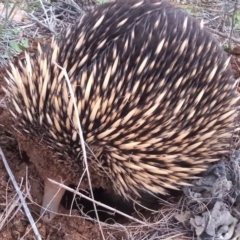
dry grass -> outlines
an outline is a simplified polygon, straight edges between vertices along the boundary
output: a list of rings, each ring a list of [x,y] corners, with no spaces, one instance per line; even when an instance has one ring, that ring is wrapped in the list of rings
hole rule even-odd
[[[89,6],[83,6],[79,5],[72,0],[66,1],[59,1],[51,3],[40,0],[23,1],[17,4],[8,0],[2,5],[0,17],[0,65],[5,66],[10,58],[17,55],[25,49],[30,46],[33,39],[47,39],[53,35],[57,36],[66,28],[73,24],[77,18],[85,14]],[[186,210],[186,206],[192,207],[191,211],[195,212],[199,211],[204,212],[207,208],[205,204],[198,199],[193,197],[181,198],[178,203],[173,204],[169,201],[159,212],[153,212],[151,216],[147,219],[140,215],[141,220],[137,218],[127,215],[109,207],[105,206],[107,210],[119,213],[128,218],[132,223],[126,226],[117,223],[112,225],[101,222],[97,217],[97,222],[102,235],[102,239],[114,239],[113,235],[119,232],[124,232],[129,240],[140,240],[167,239],[195,239],[191,234],[193,229],[190,223],[186,221],[176,223],[175,218],[179,214]],[[203,20],[206,26],[214,33],[215,33],[225,48],[232,48],[240,43],[240,5],[239,1],[227,0],[204,1],[192,0],[181,1],[173,0],[171,1],[178,5],[182,2],[181,6],[196,17]],[[7,171],[16,190],[15,194],[8,195],[7,185],[4,207],[5,211],[0,216],[0,231],[10,221],[12,221],[16,214],[21,211],[22,205],[31,225],[37,239],[41,239],[36,222],[34,222],[25,200],[26,198],[31,199],[28,187],[16,182],[6,161],[0,148],[0,152]],[[67,190],[72,191],[76,195],[88,198],[82,194],[58,183]],[[91,177],[87,170],[89,184],[91,187]],[[4,98],[0,103],[4,109]],[[81,125],[79,121],[79,129],[81,137]],[[88,199],[98,205],[100,204],[94,200]],[[82,147],[85,148],[84,140],[82,139]],[[85,163],[88,167],[86,155]],[[68,87],[71,89],[70,82]],[[66,74],[66,81],[68,79]]]
[[[8,208],[6,208],[7,212],[0,217],[4,217],[1,222],[2,228],[4,224],[8,217],[12,212],[17,205],[19,210],[22,204],[24,210],[29,221],[31,225],[35,235],[36,236],[38,240],[40,240],[42,239],[39,233],[35,223],[28,207],[26,203],[25,198],[23,194],[24,193],[18,185],[12,172],[8,164],[4,154],[1,148],[0,149],[0,154],[3,161],[5,167],[17,193],[17,199],[10,204]],[[20,199],[21,205],[18,204],[19,202]],[[14,215],[14,213],[12,216],[13,219]],[[8,205],[8,202],[5,203]]]

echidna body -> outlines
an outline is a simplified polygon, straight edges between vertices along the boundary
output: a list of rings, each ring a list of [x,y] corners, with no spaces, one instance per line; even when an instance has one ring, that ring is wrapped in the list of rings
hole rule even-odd
[[[51,148],[57,159],[69,159],[83,168],[81,141],[78,132],[78,115],[82,128],[85,141],[93,155],[88,154],[89,162],[96,164],[98,171],[103,173],[111,179],[113,187],[117,193],[126,198],[137,196],[144,192],[155,195],[168,193],[168,189],[179,189],[198,174],[207,169],[210,163],[218,160],[220,155],[226,152],[234,124],[234,105],[237,99],[235,93],[231,69],[226,55],[214,37],[192,17],[185,12],[167,3],[162,3],[156,0],[108,2],[95,8],[73,27],[59,40],[53,40],[48,50],[44,50],[39,46],[36,58],[30,57],[27,52],[25,61],[11,67],[7,82],[7,92],[9,96],[11,112],[23,135],[39,141],[41,145]],[[74,101],[71,97],[67,81],[62,68],[66,69],[75,97]],[[57,160],[52,168],[60,168],[61,164]],[[78,111],[77,115],[74,107],[75,101]]]

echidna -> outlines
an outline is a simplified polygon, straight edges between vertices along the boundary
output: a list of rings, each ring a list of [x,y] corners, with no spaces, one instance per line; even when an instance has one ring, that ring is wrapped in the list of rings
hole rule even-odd
[[[226,152],[233,129],[237,96],[234,90],[234,82],[228,59],[217,40],[196,20],[184,11],[164,2],[156,0],[119,0],[97,6],[84,16],[80,22],[67,31],[60,40],[54,38],[49,48],[44,49],[39,46],[36,57],[32,57],[26,52],[25,60],[11,66],[7,79],[7,92],[10,103],[9,107],[24,148],[28,147],[28,153],[42,176],[69,182],[78,181],[83,171],[82,149],[78,129],[78,123],[73,103],[76,102],[84,137],[88,151],[89,164],[100,174],[110,179],[114,190],[123,198],[141,197],[143,193],[155,195],[168,193],[168,189],[178,189],[188,184],[188,180],[193,178],[208,168],[209,164],[218,160],[220,156]],[[56,188],[45,180],[44,208],[56,192]],[[60,66],[66,70],[75,95],[74,102],[70,95],[64,72]],[[48,209],[57,210],[63,191],[62,189]],[[46,168],[50,171],[51,175],[46,176]],[[54,194],[47,192],[52,186]],[[52,219],[54,215],[50,214],[48,220]]]

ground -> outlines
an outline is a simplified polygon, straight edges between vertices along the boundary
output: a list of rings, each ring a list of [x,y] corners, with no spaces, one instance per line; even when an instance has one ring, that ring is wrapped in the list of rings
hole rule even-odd
[[[29,160],[27,155],[19,149],[19,145],[11,134],[11,133],[7,131],[2,120],[2,117],[5,112],[3,102],[1,102],[2,106],[0,109],[0,145],[17,182],[21,188],[22,192],[26,197],[26,201],[30,210],[42,239],[51,240],[89,240],[93,239],[95,240],[102,239],[98,224],[85,218],[81,217],[78,211],[73,210],[72,214],[76,216],[69,216],[69,210],[63,207],[63,205],[69,204],[68,197],[66,194],[60,210],[61,215],[57,216],[54,221],[49,224],[44,223],[38,219],[43,192],[43,184],[34,167]],[[4,165],[2,161],[0,161],[0,225],[0,240],[37,239],[34,235],[21,204]],[[106,239],[138,239],[129,235],[124,228],[124,224],[121,228],[118,226],[105,228],[104,232]],[[234,72],[234,76],[236,79],[240,77],[240,47],[235,47],[231,52],[231,62]],[[0,71],[0,86],[4,86],[3,78],[5,73],[5,69],[3,66]],[[0,91],[0,100],[4,99],[4,94],[1,88]],[[128,220],[121,218],[114,219],[121,221],[126,224]],[[176,239],[180,239],[180,237],[176,231]],[[186,230],[182,230],[181,234],[185,233],[182,231],[190,232]],[[162,211],[168,212],[170,210],[167,209]],[[8,221],[3,221],[5,217]],[[2,222],[5,226],[1,226]]]

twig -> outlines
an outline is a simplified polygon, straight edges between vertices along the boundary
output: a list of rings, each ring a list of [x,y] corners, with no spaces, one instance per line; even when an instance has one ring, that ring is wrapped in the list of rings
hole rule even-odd
[[[219,35],[221,37],[229,39],[229,38],[226,34],[222,33],[217,30],[207,27],[205,28],[207,29],[213,33]],[[231,40],[236,43],[240,44],[240,39],[239,39],[232,37],[231,36]]]
[[[13,184],[18,195],[20,199],[26,214],[34,232],[38,240],[42,240],[41,236],[40,235],[33,219],[29,209],[27,205],[20,189],[10,168],[8,164],[4,154],[1,147],[0,148],[0,154],[2,158],[2,160],[6,169]]]
[[[92,187],[90,174],[88,166],[87,155],[85,145],[84,136],[83,138],[83,133],[79,117],[78,109],[75,98],[73,90],[71,86],[70,79],[69,81],[67,70],[62,67],[59,64],[55,63],[58,67],[62,70],[65,77],[66,82],[67,82],[71,97],[73,99],[73,103],[78,123],[78,131],[81,143],[82,150],[84,162],[86,170],[89,186],[90,191],[92,199],[94,200],[94,196]],[[97,219],[101,233],[103,239],[105,239],[102,228],[100,222],[96,206],[95,202],[93,202],[93,204]]]
[[[238,0],[236,0],[235,4],[234,5],[234,10],[232,15],[231,28],[230,34],[229,37],[229,47],[231,50],[231,42],[233,33],[234,23],[234,18],[237,10]]]
[[[56,34],[56,31],[48,26],[49,25],[45,24],[36,18],[32,13],[28,13],[29,16],[38,23],[53,33]]]

